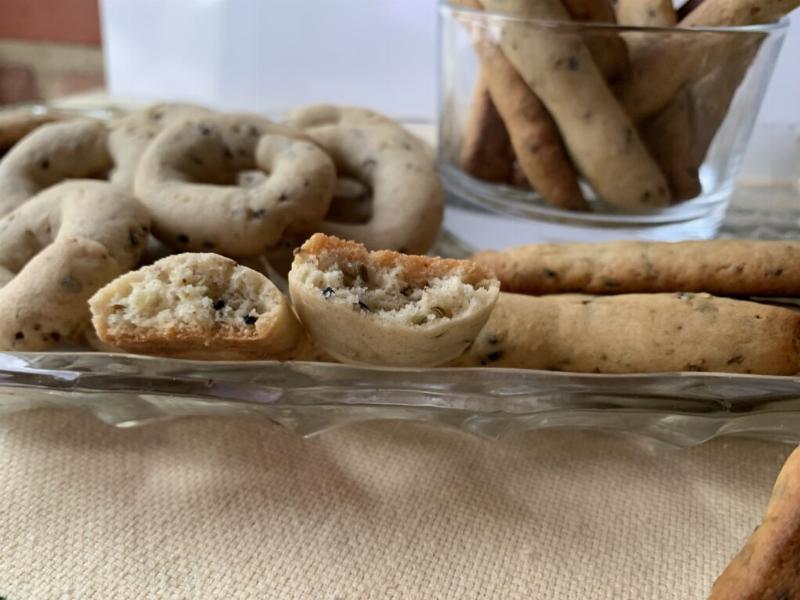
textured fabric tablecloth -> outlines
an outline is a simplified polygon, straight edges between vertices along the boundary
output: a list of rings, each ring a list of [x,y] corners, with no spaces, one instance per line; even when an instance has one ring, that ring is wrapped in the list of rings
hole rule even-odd
[[[233,418],[183,419],[135,429],[114,429],[77,410],[36,410],[0,418],[0,596],[8,600],[187,598],[304,598],[315,599],[498,598],[699,599],[758,522],[773,481],[790,448],[782,444],[724,438],[687,450],[647,450],[623,439],[583,432],[533,432],[493,442],[442,429],[405,423],[364,423],[305,440],[265,420]]]

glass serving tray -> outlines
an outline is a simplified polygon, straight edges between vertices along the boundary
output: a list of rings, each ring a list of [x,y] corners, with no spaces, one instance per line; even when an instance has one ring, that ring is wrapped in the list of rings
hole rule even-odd
[[[390,419],[415,420],[445,425],[494,439],[512,431],[565,427],[593,429],[635,436],[652,444],[691,446],[721,435],[733,434],[795,442],[800,441],[800,377],[785,377],[696,373],[601,375],[510,369],[397,369],[358,367],[330,363],[228,362],[188,361],[119,354],[82,352],[0,353],[0,414],[46,406],[86,408],[106,423],[124,428],[182,416],[259,414],[306,436],[354,422]],[[800,239],[800,206],[797,189],[787,186],[772,188],[742,188],[735,193],[720,237],[754,239]],[[433,252],[442,256],[465,257],[474,250],[458,237],[444,229]],[[100,98],[95,108],[56,106],[108,119],[125,110]]]
[[[800,377],[786,377],[689,373],[626,375],[602,375],[508,369],[388,369],[305,362],[203,362],[90,352],[0,353],[0,414],[46,406],[87,408],[104,422],[123,428],[181,416],[259,414],[307,436],[354,422],[390,419],[415,420],[445,425],[494,439],[512,431],[565,427],[595,429],[641,437],[652,443],[679,446],[691,446],[720,435],[735,434],[789,441],[800,440]]]

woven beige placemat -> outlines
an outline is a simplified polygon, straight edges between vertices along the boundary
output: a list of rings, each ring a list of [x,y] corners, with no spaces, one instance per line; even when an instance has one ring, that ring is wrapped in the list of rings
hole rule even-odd
[[[188,598],[404,599],[409,598],[571,598],[684,600],[704,597],[711,583],[759,520],[773,480],[790,448],[779,444],[744,440],[719,440],[686,450],[646,450],[622,439],[585,432],[533,432],[491,442],[441,428],[403,423],[369,423],[303,439],[259,418],[192,418],[125,430],[114,429],[79,411],[39,410],[0,418],[0,595],[8,600]]]

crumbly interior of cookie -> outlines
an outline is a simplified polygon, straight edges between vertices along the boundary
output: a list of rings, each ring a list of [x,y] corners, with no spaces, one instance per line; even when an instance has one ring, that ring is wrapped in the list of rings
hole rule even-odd
[[[207,267],[198,270],[197,265],[187,263],[168,269],[151,267],[136,273],[137,277],[118,289],[108,304],[106,319],[109,329],[118,331],[131,330],[141,333],[146,330],[173,331],[185,328],[195,330],[199,328],[210,332],[223,330],[233,333],[254,332],[254,325],[260,315],[271,311],[270,294],[264,290],[263,282],[256,273],[239,266],[233,268]]]
[[[451,274],[431,278],[426,281],[413,281],[401,266],[388,267],[362,262],[341,260],[321,268],[318,262],[311,260],[292,267],[298,278],[316,289],[326,301],[347,305],[357,310],[390,320],[402,325],[424,326],[444,320],[467,316],[484,307],[494,296],[489,280],[472,283],[467,282],[464,274],[455,269]]]

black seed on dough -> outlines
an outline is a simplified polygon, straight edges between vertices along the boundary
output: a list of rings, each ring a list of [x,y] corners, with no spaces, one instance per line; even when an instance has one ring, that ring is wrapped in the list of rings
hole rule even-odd
[[[503,355],[503,351],[496,351],[487,355],[487,360],[490,362],[494,362],[500,359]]]
[[[366,266],[362,264],[358,266],[358,275],[361,279],[364,282],[368,282],[369,278],[369,272]]]
[[[81,292],[83,286],[81,282],[75,278],[70,275],[65,275],[62,279],[60,283],[61,287],[65,289],[68,292],[73,293],[77,293]]]
[[[210,128],[201,125],[200,130],[201,135],[206,136],[210,135],[211,131]]]
[[[245,315],[243,319],[244,323],[248,325],[252,325],[255,324],[258,319],[258,317],[253,315]]]
[[[37,324],[39,323],[33,325],[33,329],[36,331],[39,331],[41,328],[41,324]]]
[[[551,278],[557,278],[558,276],[557,272],[550,269],[545,268],[543,271],[546,277]]]
[[[304,179],[303,182],[303,186],[304,188],[308,188],[310,186],[310,182],[308,179]]]
[[[49,169],[50,163],[48,159],[43,159],[39,164],[40,169],[45,170]]]
[[[260,131],[254,126],[252,125],[248,128],[248,132],[247,132],[250,137],[257,137],[260,135]]]
[[[335,295],[335,291],[330,287],[327,287],[322,290],[322,294],[325,299],[327,299]]]
[[[491,345],[494,345],[498,343],[498,339],[497,335],[493,334],[489,334],[487,337],[487,343]]]
[[[249,219],[263,219],[266,213],[265,209],[260,209],[256,210],[248,209],[247,211],[247,215]]]
[[[770,276],[777,277],[783,274],[783,269],[781,268],[779,268],[769,273]]]
[[[15,335],[15,339],[20,340],[25,338],[24,334],[22,331],[18,331]]]
[[[231,151],[229,147],[225,146],[223,148],[223,156],[227,159],[232,159],[233,157],[233,152]]]
[[[213,303],[213,308],[216,310],[220,310],[224,308],[226,304],[224,300],[220,299]]]
[[[578,71],[580,67],[580,61],[576,56],[572,55],[567,60],[567,65],[570,71]]]
[[[603,282],[604,286],[609,287],[619,287],[620,283],[616,280],[612,278],[606,277],[604,279],[603,277]]]
[[[179,243],[186,244],[189,242],[189,237],[185,234],[177,234],[176,239]]]
[[[365,303],[361,301],[359,301],[358,304],[359,308],[363,311],[365,311],[369,312],[370,310],[369,306]]]
[[[61,334],[57,331],[53,331],[50,335],[51,339],[55,342],[57,342],[60,340],[61,336]]]
[[[285,193],[281,193],[278,198],[278,202],[281,203],[287,201],[288,201],[289,197],[287,193],[283,192]]]
[[[739,365],[743,363],[744,359],[744,355],[736,355],[732,357],[726,362],[727,365],[731,365],[735,364]]]
[[[129,240],[131,245],[135,247],[139,245],[140,241],[137,233],[133,230],[129,231]]]

